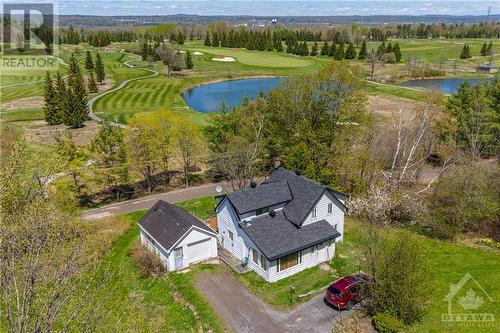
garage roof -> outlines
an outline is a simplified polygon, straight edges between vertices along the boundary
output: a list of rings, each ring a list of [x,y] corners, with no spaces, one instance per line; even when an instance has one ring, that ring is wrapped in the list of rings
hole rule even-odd
[[[185,210],[162,200],[159,200],[144,216],[139,222],[139,225],[157,242],[165,249],[168,250],[193,227],[196,227],[215,235],[213,230],[200,220]]]

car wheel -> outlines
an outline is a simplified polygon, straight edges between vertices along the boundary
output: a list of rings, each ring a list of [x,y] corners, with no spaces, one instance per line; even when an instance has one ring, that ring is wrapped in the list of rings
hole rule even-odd
[[[354,304],[353,302],[348,302],[348,303],[345,308],[347,311],[351,310],[353,308]]]

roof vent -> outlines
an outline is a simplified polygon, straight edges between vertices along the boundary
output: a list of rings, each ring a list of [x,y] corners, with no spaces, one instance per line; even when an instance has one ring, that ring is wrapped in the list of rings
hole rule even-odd
[[[251,189],[252,188],[255,188],[257,185],[258,184],[254,181],[253,180],[250,184]]]
[[[269,215],[272,217],[273,217],[277,214],[276,213],[274,210],[270,210],[272,211],[269,211]]]
[[[295,174],[298,176],[302,175],[301,174],[301,170],[297,170],[299,169],[295,170]]]

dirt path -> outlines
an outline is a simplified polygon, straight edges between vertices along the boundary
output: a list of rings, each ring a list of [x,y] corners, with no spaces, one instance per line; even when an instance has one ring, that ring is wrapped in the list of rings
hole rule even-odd
[[[279,311],[273,308],[258,298],[244,286],[230,273],[222,269],[219,273],[202,272],[198,277],[196,283],[197,288],[209,302],[224,322],[236,332],[248,333],[253,332],[305,332],[309,333],[318,332],[331,332],[332,328],[339,320],[339,312],[328,306],[323,302],[323,292],[305,303],[286,311]],[[354,310],[341,312],[344,319]]]

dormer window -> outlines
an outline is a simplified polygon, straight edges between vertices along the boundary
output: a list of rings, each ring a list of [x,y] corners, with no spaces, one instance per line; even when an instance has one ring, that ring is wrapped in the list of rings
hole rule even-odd
[[[317,216],[317,208],[314,208],[312,212],[312,217],[314,220]]]
[[[257,209],[256,211],[256,215],[261,215],[269,212],[269,207],[265,207],[263,208]]]

